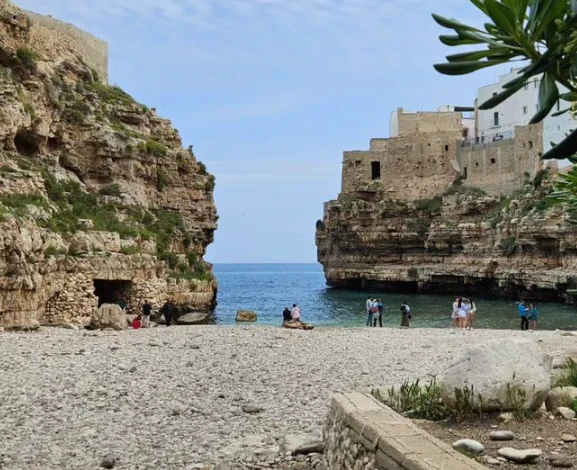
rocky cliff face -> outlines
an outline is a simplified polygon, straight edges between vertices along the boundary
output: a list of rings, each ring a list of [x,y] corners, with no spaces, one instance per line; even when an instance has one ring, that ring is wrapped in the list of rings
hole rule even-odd
[[[124,301],[132,311],[147,297],[157,306],[170,296],[189,309],[209,310],[214,305],[216,288],[210,265],[201,260],[207,245],[212,241],[217,219],[213,198],[214,179],[191,151],[183,149],[180,137],[168,120],[158,117],[154,111],[136,102],[122,90],[100,83],[95,73],[74,54],[61,49],[58,55],[33,48],[30,40],[33,27],[25,14],[6,0],[0,0],[0,327],[34,327],[40,324],[57,324],[85,320],[99,303]]]
[[[486,294],[537,299],[565,299],[565,289],[577,286],[577,230],[567,221],[571,216],[558,207],[552,207],[545,197],[551,190],[551,177],[544,171],[512,197],[499,199],[485,195],[482,191],[455,186],[436,198],[405,203],[389,200],[385,194],[370,194],[372,201],[342,194],[338,200],[327,203],[324,220],[317,222],[318,261],[323,264],[328,284],[335,287],[352,288],[375,288],[438,293],[442,292]]]

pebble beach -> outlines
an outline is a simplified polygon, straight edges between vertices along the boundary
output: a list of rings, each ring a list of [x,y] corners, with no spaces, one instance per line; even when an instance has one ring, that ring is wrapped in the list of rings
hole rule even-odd
[[[548,353],[561,354],[576,347],[576,338],[563,336],[557,331],[528,332],[497,330],[456,331],[435,329],[343,328],[319,328],[312,331],[292,331],[274,327],[244,326],[197,326],[128,330],[121,332],[44,328],[30,333],[0,332],[0,469],[97,469],[109,458],[117,469],[204,469],[225,463],[232,468],[314,468],[314,462],[292,462],[282,448],[287,436],[295,434],[320,434],[333,392],[361,391],[439,373],[462,350],[475,343],[497,338],[531,337]]]

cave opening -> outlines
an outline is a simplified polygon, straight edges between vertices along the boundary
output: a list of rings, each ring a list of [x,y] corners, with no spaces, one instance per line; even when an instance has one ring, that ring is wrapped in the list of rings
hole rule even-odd
[[[130,304],[132,293],[132,281],[128,280],[110,280],[94,279],[94,293],[98,300],[98,308],[103,304],[117,304],[126,309]]]
[[[19,154],[27,156],[33,156],[39,152],[39,143],[32,132],[24,129],[20,129],[17,133],[14,138],[14,144]]]

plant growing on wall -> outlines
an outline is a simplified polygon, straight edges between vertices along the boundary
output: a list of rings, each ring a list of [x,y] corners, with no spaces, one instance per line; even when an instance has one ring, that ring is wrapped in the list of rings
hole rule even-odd
[[[436,14],[432,16],[439,25],[454,31],[453,35],[440,35],[439,40],[449,46],[481,46],[479,49],[446,56],[448,62],[434,65],[436,70],[446,75],[463,75],[485,68],[512,62],[523,61],[524,65],[516,78],[504,84],[504,90],[479,106],[483,110],[492,109],[513,95],[536,77],[541,77],[538,110],[530,122],[538,123],[548,115],[559,100],[567,103],[566,108],[552,115],[557,115],[569,112],[577,115],[577,0],[470,0],[489,20],[484,26],[484,30]],[[561,176],[552,200],[577,208],[577,170],[574,165],[569,173]],[[577,128],[563,140],[543,155],[542,159],[569,159],[573,164],[577,163]]]

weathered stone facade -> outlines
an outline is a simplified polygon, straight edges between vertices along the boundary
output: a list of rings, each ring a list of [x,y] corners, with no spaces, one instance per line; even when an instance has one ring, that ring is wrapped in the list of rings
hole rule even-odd
[[[189,150],[183,149],[180,137],[169,121],[158,117],[155,112],[137,103],[121,90],[96,81],[89,60],[77,43],[67,41],[65,32],[49,41],[27,14],[5,0],[0,0],[0,179],[0,327],[31,328],[42,324],[85,323],[100,303],[125,302],[129,313],[136,311],[147,298],[157,309],[169,296],[186,309],[207,311],[214,307],[217,286],[209,265],[202,260],[207,245],[212,242],[217,219],[213,198],[214,178]]]

